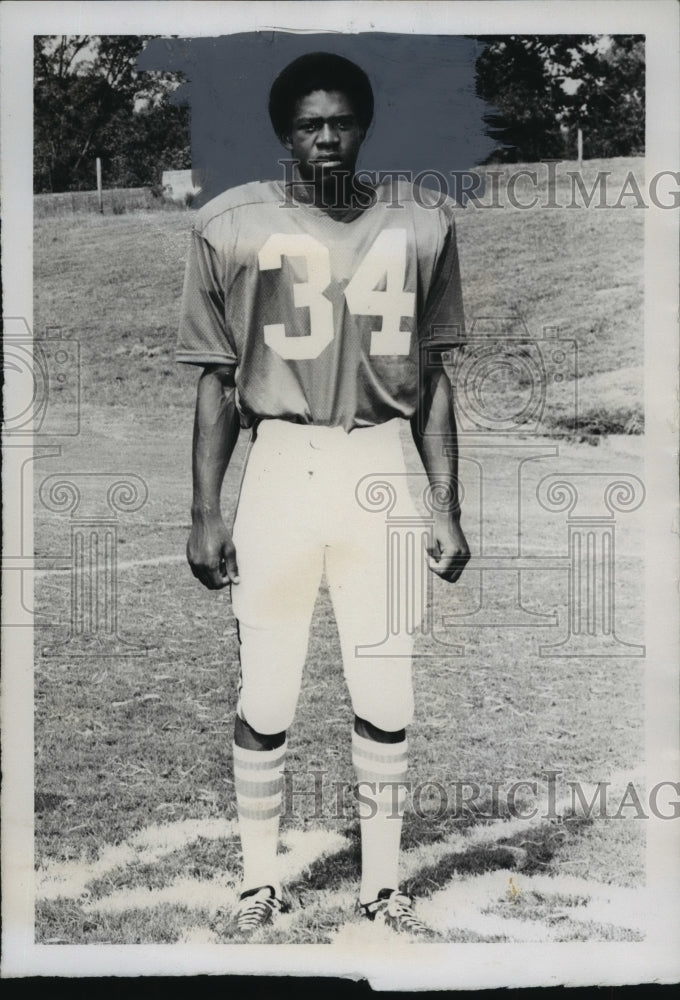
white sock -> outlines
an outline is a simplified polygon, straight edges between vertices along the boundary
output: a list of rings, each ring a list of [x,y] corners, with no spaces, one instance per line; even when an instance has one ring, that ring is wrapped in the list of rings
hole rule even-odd
[[[398,889],[398,867],[401,832],[406,796],[407,754],[407,741],[388,744],[365,738],[352,732],[352,758],[358,786],[362,855],[362,871],[360,893],[360,903],[374,901],[382,888]],[[390,783],[380,791],[380,783]],[[391,784],[401,781],[401,785]]]
[[[285,763],[286,741],[275,750],[249,750],[233,744],[233,755],[236,796],[243,860],[243,891],[267,885],[273,886],[276,892],[280,894],[280,882],[277,858],[280,814],[281,816],[283,778],[281,773]]]

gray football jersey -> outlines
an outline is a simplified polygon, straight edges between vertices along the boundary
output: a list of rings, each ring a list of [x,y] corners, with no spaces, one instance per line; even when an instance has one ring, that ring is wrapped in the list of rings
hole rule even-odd
[[[416,409],[420,366],[431,363],[438,351],[461,341],[465,330],[452,201],[436,206],[432,192],[421,191],[416,199],[411,185],[377,187],[374,204],[341,220],[310,204],[293,200],[280,181],[247,184],[227,191],[200,209],[192,233],[183,294],[177,361],[201,365],[234,365],[240,406],[247,421],[274,418],[353,429],[378,424],[397,416],[409,418]]]

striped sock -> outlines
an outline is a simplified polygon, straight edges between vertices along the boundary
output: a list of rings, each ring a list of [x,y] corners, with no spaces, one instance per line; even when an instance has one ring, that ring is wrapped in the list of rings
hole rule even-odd
[[[274,750],[249,750],[233,744],[233,760],[236,796],[243,860],[243,890],[271,884],[279,895],[280,889],[277,855],[280,816],[282,807],[283,768],[285,763],[286,741]]]
[[[362,854],[362,871],[360,893],[360,903],[375,901],[381,888],[398,888],[398,866],[401,832],[406,796],[407,756],[407,740],[387,745],[352,733],[352,759],[358,785]],[[380,791],[379,785],[386,782],[391,783]],[[401,785],[391,784],[401,781]]]

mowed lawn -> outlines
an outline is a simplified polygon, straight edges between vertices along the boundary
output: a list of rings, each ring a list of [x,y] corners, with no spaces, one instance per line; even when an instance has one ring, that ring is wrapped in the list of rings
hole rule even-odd
[[[217,904],[232,899],[239,876],[230,746],[237,671],[237,640],[228,595],[203,591],[184,563],[190,491],[190,443],[196,372],[178,367],[172,359],[190,212],[41,219],[35,233],[36,332],[55,326],[81,343],[82,425],[79,437],[60,439],[62,455],[36,462],[36,485],[53,472],[132,473],[144,479],[150,493],[144,508],[118,518],[118,610],[120,635],[145,655],[105,657],[42,649],[67,635],[70,606],[69,572],[42,572],[36,583],[36,606],[56,624],[36,631],[36,862],[38,869],[37,940],[124,943],[214,940],[206,927]],[[559,770],[559,801],[569,782],[613,781],[615,810],[628,778],[637,781],[643,746],[642,658],[559,659],[539,655],[539,643],[558,642],[566,633],[567,571],[537,568],[522,577],[522,604],[537,614],[558,614],[558,624],[532,628],[461,626],[437,638],[463,645],[464,656],[431,637],[420,638],[415,668],[417,715],[410,733],[412,783],[422,789],[409,809],[404,832],[404,877],[451,940],[531,940],[636,939],[641,932],[632,914],[643,870],[644,822],[581,818],[562,803],[559,818],[518,821],[504,803],[493,809],[490,783],[545,782],[546,769]],[[465,210],[460,213],[459,234],[467,318],[521,314],[535,337],[549,324],[578,341],[584,401],[605,430],[641,410],[642,318],[642,211],[521,212]],[[352,715],[342,680],[333,611],[324,588],[318,599],[297,722],[290,735],[289,789],[297,791],[284,816],[284,862],[296,907],[286,925],[266,939],[319,942],[354,933],[353,903],[358,877],[357,821],[350,795],[337,791],[351,782],[349,743]],[[523,541],[530,555],[564,557],[567,533],[564,515],[549,514],[535,502],[539,478],[555,471],[642,473],[632,439],[613,438],[594,448],[561,438],[556,458],[540,451],[551,439],[537,438],[538,455],[523,475]],[[619,517],[616,604],[621,640],[642,643],[640,518]],[[470,454],[461,467],[470,498],[466,526],[475,553],[482,535],[517,542],[517,515],[490,475],[481,510]],[[49,513],[36,500],[36,550],[43,568],[69,553],[69,515]],[[480,574],[472,566],[458,586],[435,585],[432,604],[438,617],[473,611],[479,602]],[[233,511],[244,440],[223,492],[225,511]],[[479,783],[480,794],[472,806],[455,797],[456,782]],[[608,167],[620,182],[641,161],[613,161]],[[554,400],[554,429],[560,433],[563,400]],[[589,399],[587,385],[606,386],[607,392]],[[517,802],[532,805],[526,788]],[[411,469],[418,468],[406,441]]]

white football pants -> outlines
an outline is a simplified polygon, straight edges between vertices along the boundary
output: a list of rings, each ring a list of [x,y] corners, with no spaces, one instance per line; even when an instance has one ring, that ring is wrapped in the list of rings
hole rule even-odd
[[[355,714],[383,730],[396,732],[410,723],[413,712],[411,660],[414,636],[422,614],[422,577],[419,554],[395,559],[393,542],[388,541],[388,514],[416,524],[419,517],[410,498],[399,432],[399,418],[377,426],[353,431],[273,420],[261,421],[247,461],[234,526],[234,538],[241,581],[232,587],[233,608],[239,624],[241,670],[238,712],[257,733],[270,734],[285,731],[293,721],[307,649],[310,624],[324,568],[340,637],[344,674]],[[386,492],[375,484],[367,498],[366,489],[380,476],[397,486],[395,504],[385,503]],[[394,608],[404,608],[403,589],[408,586],[407,611],[395,618]],[[388,637],[389,656],[380,649]]]

